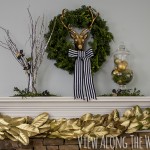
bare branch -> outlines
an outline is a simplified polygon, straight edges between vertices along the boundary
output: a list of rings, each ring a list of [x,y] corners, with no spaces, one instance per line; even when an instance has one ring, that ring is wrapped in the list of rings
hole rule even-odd
[[[50,41],[54,31],[54,29],[56,25],[57,17],[54,22],[53,28],[49,38],[44,49],[46,50],[47,47]]]
[[[10,35],[9,30],[6,29],[2,27],[0,27],[0,29],[1,29],[5,32],[6,36],[5,41],[6,42],[0,41],[0,46],[8,50],[10,50],[15,59],[19,62],[22,67],[26,66],[25,65],[25,62],[20,59],[17,58],[17,54],[19,51],[16,45],[13,41]]]
[[[0,42],[0,46],[4,48],[5,49],[10,50],[7,45],[7,44],[1,41]]]
[[[27,73],[29,78],[29,82],[32,82],[32,84],[34,91],[36,91],[35,87],[37,76],[38,71],[41,64],[43,60],[45,51],[51,39],[56,23],[56,21],[57,17],[54,22],[53,28],[47,42],[46,42],[44,37],[46,30],[44,20],[45,22],[44,14],[41,20],[40,21],[40,17],[37,18],[36,21],[34,21],[29,9],[30,8],[27,8],[29,17],[29,38],[28,40],[30,44],[31,53],[30,54],[31,60],[27,60],[27,58],[22,54],[21,50],[18,50],[17,46],[10,36],[9,30],[5,29],[6,28],[0,27],[0,29],[1,29],[5,32],[6,36],[5,42],[1,41],[0,42],[0,46],[11,51],[11,52],[14,57],[20,64],[24,69],[26,73]],[[18,56],[19,54],[19,58]]]

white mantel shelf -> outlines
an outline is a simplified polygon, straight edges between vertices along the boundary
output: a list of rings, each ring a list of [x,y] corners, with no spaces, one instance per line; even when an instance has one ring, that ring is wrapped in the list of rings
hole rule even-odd
[[[83,100],[74,100],[73,97],[34,97],[30,98],[14,97],[0,97],[0,113],[14,117],[17,116],[19,117],[28,116],[34,117],[38,115],[43,112],[47,112],[49,113],[51,118],[57,118],[55,119],[62,118],[76,118],[86,113],[99,114],[103,114],[110,113],[112,110],[117,109],[122,114],[125,110],[137,105],[144,109],[145,108],[150,107],[150,97],[98,97],[97,100],[92,100],[88,102],[87,102]]]

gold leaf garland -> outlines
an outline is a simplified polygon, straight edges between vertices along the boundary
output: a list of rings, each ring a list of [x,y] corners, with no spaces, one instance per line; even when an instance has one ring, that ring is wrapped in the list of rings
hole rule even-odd
[[[8,116],[2,115],[0,115],[0,140],[3,140],[7,138],[13,141],[18,141],[25,145],[29,145],[29,139],[30,137],[39,138],[46,138],[44,137],[53,138],[74,139],[83,136],[85,136],[89,138],[98,137],[100,138],[104,136],[111,137],[119,136],[123,133],[129,133],[129,134],[137,131],[146,129],[146,130],[150,129],[150,108],[146,108],[143,112],[142,110],[139,106],[135,106],[130,109],[126,110],[122,117],[119,117],[119,112],[116,110],[109,114],[101,115],[95,115],[88,113],[84,115],[80,118],[64,119],[66,118],[58,119],[49,119],[49,114],[45,112],[39,115],[34,119],[32,119],[28,117],[20,117],[12,118]]]

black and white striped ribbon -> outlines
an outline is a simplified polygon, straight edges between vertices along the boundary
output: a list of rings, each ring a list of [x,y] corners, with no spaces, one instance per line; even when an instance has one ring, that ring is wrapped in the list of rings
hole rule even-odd
[[[96,94],[93,82],[93,80],[91,72],[91,63],[90,59],[93,55],[94,57],[92,49],[89,49],[85,51],[78,51],[70,49],[69,50],[68,56],[71,57],[77,57],[76,61],[75,62],[74,82],[74,98],[77,99],[85,99],[86,96],[87,101],[91,99],[96,99]]]

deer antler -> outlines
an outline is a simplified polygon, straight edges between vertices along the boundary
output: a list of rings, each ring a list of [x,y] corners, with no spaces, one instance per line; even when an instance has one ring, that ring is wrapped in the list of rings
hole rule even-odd
[[[63,8],[62,13],[60,18],[61,22],[66,29],[70,31],[68,32],[71,32],[73,38],[78,36],[78,33],[71,28],[73,27],[70,27],[70,24],[68,25],[65,24],[63,20],[65,16],[65,14],[67,10],[65,8],[64,10]]]
[[[92,17],[92,21],[89,27],[89,29],[90,31],[95,20],[99,15],[99,13],[96,14],[94,18],[94,16],[93,13],[94,15],[93,10],[90,5],[88,8],[90,12]]]
[[[67,10],[65,8],[64,10],[63,8],[62,13],[60,18],[61,22],[66,29],[68,30],[69,29],[70,31],[70,25],[66,26],[64,22],[63,21],[65,14]]]

